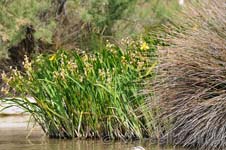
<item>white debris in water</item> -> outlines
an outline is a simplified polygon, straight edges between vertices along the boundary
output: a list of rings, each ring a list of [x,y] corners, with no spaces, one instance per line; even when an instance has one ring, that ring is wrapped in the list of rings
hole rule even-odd
[[[184,4],[184,0],[179,0],[179,5],[183,6]]]
[[[137,147],[134,147],[130,150],[146,150],[141,146],[135,146]]]

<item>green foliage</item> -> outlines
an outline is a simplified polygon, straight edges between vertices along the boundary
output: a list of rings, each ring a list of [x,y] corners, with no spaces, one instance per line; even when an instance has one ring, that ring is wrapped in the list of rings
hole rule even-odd
[[[6,48],[11,46],[14,44],[18,43],[24,36],[24,32],[23,27],[29,25],[33,25],[35,28],[37,34],[37,38],[43,38],[47,40],[49,42],[52,37],[52,30],[53,32],[55,26],[52,22],[43,24],[44,23],[40,21],[39,13],[45,11],[49,8],[51,4],[51,0],[29,0],[11,1],[5,0],[0,3],[0,10],[1,8],[0,15],[0,41],[2,41],[2,43],[0,46],[1,51],[6,51]],[[51,18],[48,19],[51,20]],[[47,33],[49,34],[44,34]]]
[[[153,77],[152,70],[156,64],[155,55],[156,47],[152,44],[155,44],[153,40],[146,38],[145,41],[142,39],[135,41],[127,39],[122,41],[126,48],[120,48],[110,43],[107,44],[106,47],[93,53],[65,51],[61,50],[52,55],[44,55],[38,56],[31,64],[26,56],[24,65],[25,73],[16,70],[12,70],[11,77],[7,77],[3,73],[2,77],[5,82],[18,93],[20,93],[21,98],[9,98],[2,101],[12,102],[28,111],[42,127],[47,134],[51,137],[64,137],[68,138],[77,137],[109,137],[114,139],[137,138],[141,138],[151,135],[154,129],[153,124],[147,124],[148,120],[153,113],[139,107],[144,103],[144,96],[138,96],[138,92],[142,89],[141,83],[145,77]],[[30,102],[26,96],[32,96],[36,102]]]
[[[112,30],[114,25],[117,21],[126,17],[131,13],[131,9],[135,6],[137,0],[113,0],[115,1],[109,0],[103,0],[105,1],[99,0],[92,0],[90,5],[92,6],[88,9],[87,14],[90,21],[91,22],[98,28],[99,33],[104,34],[102,35],[107,35],[109,36],[113,34]]]
[[[56,14],[59,4],[57,1],[47,0],[23,0],[17,1],[5,0],[0,2],[0,10],[1,8],[0,17],[0,53],[5,55],[0,57],[4,57],[7,53],[7,49],[21,41],[24,36],[24,32],[23,27],[27,25],[32,25],[36,31],[35,34],[35,38],[54,45],[53,49],[64,48],[74,49],[79,47],[79,48],[92,50],[93,49],[101,49],[106,39],[113,41],[124,38],[128,36],[135,35],[148,31],[153,31],[153,26],[157,26],[166,20],[171,16],[171,10],[177,9],[176,0],[166,2],[162,0],[143,0],[139,1],[135,0],[89,0],[85,1],[77,0],[67,0],[65,7],[65,16],[57,16]]]
[[[170,20],[174,20],[173,16],[181,10],[181,8],[178,4],[178,1],[176,0],[167,1],[163,0],[138,0],[140,1],[135,1],[131,3],[126,12],[121,17],[121,18],[114,22],[114,26],[113,24],[111,31],[112,30],[114,34],[114,38],[119,39],[123,38],[127,36],[131,37],[132,36],[136,36],[140,34],[141,33],[146,33],[159,31],[159,28],[168,21]]]
[[[155,3],[152,9],[152,10],[154,13],[156,18],[157,18],[161,21],[167,19],[171,19],[173,14],[177,11],[180,10],[181,7],[179,5],[177,0],[174,0],[170,2],[169,1],[159,0],[155,0]]]

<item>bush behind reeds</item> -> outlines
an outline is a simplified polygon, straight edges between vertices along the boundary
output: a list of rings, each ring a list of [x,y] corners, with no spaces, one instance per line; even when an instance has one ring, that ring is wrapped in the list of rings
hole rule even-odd
[[[2,100],[23,108],[32,115],[36,121],[50,137],[59,138],[71,138],[76,137],[95,138],[126,139],[141,138],[151,135],[151,125],[147,124],[147,119],[152,113],[139,108],[144,102],[144,97],[138,96],[138,92],[142,87],[140,83],[147,76],[151,77],[153,73],[152,69],[155,64],[155,41],[148,38],[145,40],[131,41],[127,39],[121,42],[128,46],[120,48],[110,43],[108,43],[104,49],[91,53],[78,50],[80,52],[59,50],[56,54],[50,55],[40,55],[31,62],[25,56],[24,67],[24,73],[13,68],[10,75],[2,74],[2,78],[8,86],[2,89],[6,94],[10,88],[20,95],[19,98],[13,97]],[[30,101],[28,97],[32,97],[35,101]],[[8,97],[13,96],[9,94]]]
[[[226,148],[226,125],[226,117],[226,57],[226,15],[225,11],[226,5],[224,0],[219,0],[215,1],[209,0],[201,0],[196,3],[187,3],[183,14],[178,18],[178,22],[174,22],[165,27],[167,35],[163,40],[170,45],[162,48],[159,52],[159,65],[157,69],[157,76],[154,85],[153,90],[155,94],[155,98],[152,97],[148,99],[149,107],[153,108],[153,102],[158,103],[162,112],[161,118],[170,121],[172,125],[168,130],[168,132],[162,138],[171,137],[173,144],[180,145],[187,147],[197,147],[200,149],[222,149]]]

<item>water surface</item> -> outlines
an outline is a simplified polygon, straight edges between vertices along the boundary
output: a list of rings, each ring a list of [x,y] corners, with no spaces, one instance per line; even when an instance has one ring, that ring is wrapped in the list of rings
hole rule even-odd
[[[1,117],[0,115],[0,150],[132,150],[133,147],[137,146],[141,146],[145,148],[145,150],[184,150],[177,148],[163,148],[155,145],[151,145],[149,141],[144,142],[139,141],[133,142],[114,142],[105,143],[99,140],[80,140],[76,139],[72,140],[54,139],[50,139],[44,135],[42,131],[39,126],[32,127],[32,126],[27,127],[27,121],[29,118],[29,116],[13,116]]]

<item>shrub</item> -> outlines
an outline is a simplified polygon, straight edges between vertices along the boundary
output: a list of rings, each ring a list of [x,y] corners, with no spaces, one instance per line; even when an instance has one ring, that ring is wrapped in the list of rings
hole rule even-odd
[[[165,29],[168,34],[165,38],[165,41],[170,44],[159,51],[159,56],[160,62],[157,70],[158,74],[154,85],[154,89],[158,105],[160,105],[163,113],[161,117],[171,121],[172,125],[167,135],[172,136],[172,141],[174,144],[189,147],[197,147],[200,149],[225,149],[226,138],[225,137],[225,125],[226,121],[225,117],[226,111],[226,58],[226,31],[225,0],[209,1],[200,0],[198,3],[189,3],[178,21],[168,25]],[[149,99],[149,103],[151,107],[153,101]]]
[[[91,7],[88,10],[86,14],[87,16],[90,20],[92,24],[94,24],[97,29],[98,32],[96,33],[102,34],[106,36],[110,36],[113,35],[113,32],[112,32],[114,24],[118,21],[124,18],[129,16],[129,14],[135,5],[137,0],[114,0],[116,1],[107,0],[103,1],[99,0],[95,0],[90,2]]]
[[[1,1],[0,4],[1,11],[0,14],[0,39],[1,43],[0,48],[1,48],[0,53],[5,53],[1,55],[0,54],[0,58],[8,56],[7,55],[7,49],[12,46],[16,44],[22,40],[25,34],[24,30],[24,26],[34,25],[36,31],[35,35],[37,39],[43,39],[49,42],[51,41],[52,36],[52,32],[56,25],[53,21],[53,18],[49,17],[49,21],[45,23],[41,21],[41,17],[39,16],[40,12],[44,12],[48,10],[49,9],[51,5],[51,1],[49,0],[43,0],[39,1],[35,0],[23,0],[19,1]]]
[[[169,10],[173,10],[175,5],[175,0],[166,3],[162,0],[144,0],[140,1],[134,0],[89,0],[85,1],[81,0],[59,0],[55,1],[51,0],[31,0],[11,1],[5,0],[0,2],[0,6],[1,10],[0,15],[0,59],[7,57],[7,50],[13,46],[16,46],[26,35],[25,27],[33,26],[34,30],[35,44],[36,49],[46,50],[44,45],[52,45],[47,47],[52,50],[55,50],[60,48],[69,49],[81,48],[82,49],[97,49],[102,47],[105,40],[108,39],[118,39],[144,32],[145,28],[152,28],[158,20],[164,20],[168,19],[170,15]],[[170,3],[170,9],[167,8]],[[60,15],[58,11],[62,12]],[[18,49],[19,52],[22,49]]]
[[[144,97],[136,95],[142,87],[140,84],[146,76],[152,76],[152,69],[155,64],[155,51],[156,47],[153,44],[154,41],[150,40],[143,40],[136,42],[134,41],[124,40],[124,43],[129,44],[124,48],[120,48],[112,44],[108,43],[104,49],[92,53],[88,53],[81,51],[77,52],[60,50],[52,55],[40,55],[31,62],[25,56],[24,66],[25,72],[21,72],[15,69],[12,70],[10,77],[3,73],[2,78],[8,86],[21,96],[19,98],[7,98],[2,101],[10,102],[23,108],[32,115],[36,121],[50,137],[61,138],[84,137],[108,137],[113,139],[140,138],[151,135],[151,128],[147,121],[147,117],[152,113],[138,107],[144,102]],[[32,97],[36,101],[29,101],[28,97]],[[4,88],[3,91],[7,92],[7,88]]]

